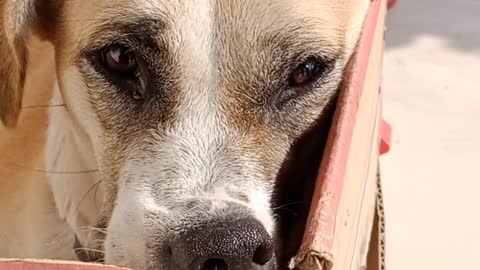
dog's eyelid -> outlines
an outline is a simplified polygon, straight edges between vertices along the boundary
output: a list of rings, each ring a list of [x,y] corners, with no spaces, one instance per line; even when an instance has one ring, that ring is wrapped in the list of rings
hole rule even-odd
[[[98,42],[93,44],[84,50],[85,51],[92,52],[96,52],[104,50],[113,47],[121,47],[126,49],[126,52],[133,52],[138,50],[139,46],[133,42],[129,40],[117,40],[113,41],[108,41]]]
[[[296,57],[294,59],[292,68],[296,67],[299,65],[308,61],[314,61],[320,64],[325,66],[334,64],[338,58],[334,56],[333,57],[331,53],[319,52],[307,52],[300,54]]]
[[[294,72],[300,68],[305,67],[311,67],[315,68],[315,75],[313,79],[314,81],[328,74],[335,66],[336,58],[328,57],[323,54],[305,54],[299,57],[296,57],[294,61],[292,61],[289,67],[289,83],[291,83],[292,76]],[[311,82],[313,80],[307,80]]]
[[[105,34],[101,37],[97,37],[94,42],[91,42],[83,48],[79,48],[80,55],[87,55],[100,50],[116,45],[125,47],[137,52],[150,50],[151,51],[157,51],[162,49],[160,44],[150,36],[134,34],[123,33],[118,33],[109,33]],[[112,38],[113,35],[116,38]]]
[[[275,94],[275,101],[277,109],[278,108],[282,107],[287,103],[306,94],[312,90],[316,89],[334,69],[338,58],[329,56],[323,53],[302,53],[293,58],[293,59],[287,67],[287,75],[283,89]],[[313,70],[306,70],[313,73],[307,73],[308,77],[292,78],[297,70],[303,67],[312,68],[313,64]],[[300,83],[294,81],[296,79],[302,79]],[[306,74],[297,74],[303,76]]]

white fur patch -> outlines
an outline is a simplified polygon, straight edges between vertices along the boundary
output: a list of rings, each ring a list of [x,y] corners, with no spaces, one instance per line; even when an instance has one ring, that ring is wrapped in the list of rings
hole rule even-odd
[[[47,151],[45,152],[46,170],[50,172],[49,177],[49,181],[60,218],[65,220],[79,237],[85,239],[88,232],[87,228],[95,225],[102,198],[102,191],[97,186],[97,169],[92,147],[88,136],[81,131],[85,130],[72,120],[72,115],[68,109],[60,108],[56,109],[51,109],[49,113],[50,117],[46,147]],[[64,101],[56,84],[54,91],[54,95],[50,104],[62,104]],[[78,80],[78,76],[71,75],[67,81],[73,83]],[[78,85],[67,86],[66,87],[78,91]]]

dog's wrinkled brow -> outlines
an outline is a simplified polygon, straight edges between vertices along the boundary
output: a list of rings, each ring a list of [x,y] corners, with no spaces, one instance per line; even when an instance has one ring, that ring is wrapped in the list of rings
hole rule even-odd
[[[141,46],[154,48],[159,46],[159,44],[167,44],[162,38],[161,32],[165,31],[166,25],[164,21],[156,19],[139,19],[126,22],[124,21],[107,21],[97,26],[95,30],[89,35],[85,37],[89,42],[86,48],[80,48],[81,51],[86,51],[99,48],[116,43],[131,43],[127,45],[141,44]]]

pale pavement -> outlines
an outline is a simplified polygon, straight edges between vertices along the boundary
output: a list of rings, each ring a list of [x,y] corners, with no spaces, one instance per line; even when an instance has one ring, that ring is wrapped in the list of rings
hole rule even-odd
[[[389,15],[383,79],[385,118],[393,125],[393,140],[392,151],[381,159],[385,196],[387,227],[387,270],[480,270],[480,0],[400,0]]]

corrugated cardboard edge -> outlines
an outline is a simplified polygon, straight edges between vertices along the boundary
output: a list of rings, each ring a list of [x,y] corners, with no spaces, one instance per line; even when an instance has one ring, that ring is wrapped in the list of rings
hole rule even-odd
[[[343,188],[343,184],[355,121],[360,99],[367,74],[368,61],[372,52],[372,44],[375,37],[379,35],[379,27],[383,28],[381,34],[383,38],[385,0],[377,0],[372,3],[364,25],[364,29],[351,67],[353,71],[349,83],[340,97],[339,102],[328,141],[324,156],[329,157],[322,161],[316,188],[313,196],[311,212],[307,224],[302,245],[296,257],[291,260],[290,269],[324,270],[332,268],[334,261],[332,249],[334,239],[337,213]]]
[[[312,250],[311,251],[299,255],[294,258],[290,261],[289,268],[292,269],[331,269],[333,265],[332,266],[333,259],[331,254],[324,252],[320,252]]]
[[[381,176],[380,169],[377,174],[377,188],[376,209],[374,225],[372,229],[372,237],[370,245],[370,250],[368,260],[368,270],[383,270],[387,269],[385,259],[386,246],[385,223],[386,225],[385,216],[385,212],[383,198],[383,193]]]

